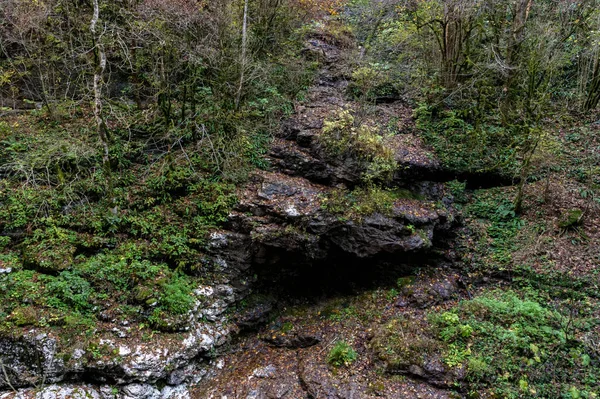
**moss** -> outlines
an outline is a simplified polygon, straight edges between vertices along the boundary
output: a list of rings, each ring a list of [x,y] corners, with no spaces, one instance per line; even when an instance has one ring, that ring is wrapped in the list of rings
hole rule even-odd
[[[150,287],[143,285],[139,285],[133,289],[133,297],[136,302],[141,303],[152,303],[153,300],[156,301],[152,298],[154,293],[154,292],[151,287]]]
[[[422,364],[426,355],[430,355],[439,351],[443,344],[431,336],[428,325],[423,325],[417,320],[402,317],[394,319],[386,324],[376,331],[374,338],[371,342],[371,346],[378,358],[386,363],[386,368],[391,372],[395,372],[407,369],[411,365],[418,365]]]
[[[31,306],[25,306],[23,307],[19,307],[13,310],[8,319],[17,326],[36,326],[38,323],[39,315],[35,307]]]
[[[571,209],[563,214],[558,222],[559,228],[565,230],[574,228],[582,224],[583,218],[583,211],[579,209]]]
[[[337,189],[330,192],[327,196],[322,199],[322,206],[324,210],[351,220],[359,220],[366,216],[377,213],[392,217],[395,204],[397,200],[407,198],[416,198],[410,191],[399,189],[398,190],[382,188],[374,185],[369,185],[365,187],[358,187],[351,191],[344,189]]]

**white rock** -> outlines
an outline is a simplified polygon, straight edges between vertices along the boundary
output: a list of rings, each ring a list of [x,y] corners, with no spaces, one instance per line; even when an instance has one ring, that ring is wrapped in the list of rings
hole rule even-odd
[[[121,399],[161,399],[161,392],[157,389],[152,386],[148,384],[131,384],[125,386],[121,388]]]
[[[73,358],[71,359],[77,360],[81,358],[86,354],[85,350],[78,348],[74,350],[71,357]]]
[[[214,232],[210,234],[210,240],[211,240],[209,244],[210,246],[218,248],[223,247],[227,245],[227,239],[226,235],[221,233]]]
[[[166,386],[161,392],[160,399],[191,399],[188,389],[186,385],[179,385],[177,386]]]
[[[294,205],[290,205],[285,209],[285,213],[289,216],[292,217],[296,217],[301,215],[299,211],[296,209]]]
[[[209,297],[213,295],[214,293],[214,289],[210,286],[200,286],[195,290],[193,291],[196,296],[204,296]]]
[[[131,354],[132,350],[128,347],[124,346],[119,346],[119,356],[125,356]]]
[[[253,371],[253,376],[259,378],[274,378],[277,371],[275,367],[271,364],[267,365],[268,366],[258,368]]]
[[[44,388],[35,394],[35,399],[102,399],[102,398],[98,390],[91,386],[85,385],[78,386],[68,385],[51,385]]]

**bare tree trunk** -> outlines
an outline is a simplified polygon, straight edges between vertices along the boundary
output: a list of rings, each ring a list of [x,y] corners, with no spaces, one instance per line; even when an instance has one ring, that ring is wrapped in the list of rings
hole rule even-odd
[[[240,79],[238,89],[236,94],[235,103],[235,109],[239,108],[240,103],[241,99],[245,76],[245,72],[247,60],[247,32],[248,10],[248,6],[249,0],[245,0],[243,17],[242,36],[241,60],[240,65],[241,70],[240,73]]]
[[[599,52],[594,63],[592,78],[588,87],[587,93],[587,97],[584,104],[584,111],[589,111],[593,110],[597,106],[600,101],[600,52]]]
[[[529,175],[531,164],[532,159],[538,147],[542,137],[541,131],[538,129],[536,129],[536,135],[533,142],[525,155],[522,166],[521,165],[520,178],[519,183],[517,189],[517,194],[514,201],[514,210],[515,214],[520,214],[523,209],[524,189]]]
[[[523,40],[525,26],[529,17],[533,0],[517,0],[516,9],[514,13],[512,26],[507,45],[505,62],[506,66],[506,73],[504,85],[504,91],[506,95],[501,107],[501,113],[505,121],[508,117],[507,113],[511,109],[513,98],[512,87],[514,78],[516,74],[517,60]]]
[[[111,180],[108,136],[107,133],[107,127],[103,117],[102,87],[103,81],[103,76],[106,66],[106,55],[103,46],[100,42],[100,36],[97,32],[97,26],[99,18],[99,5],[98,0],[93,0],[93,15],[90,24],[90,30],[92,34],[92,39],[94,47],[94,75],[93,79],[94,101],[94,113],[97,132],[103,148],[103,166],[110,192],[112,187]]]

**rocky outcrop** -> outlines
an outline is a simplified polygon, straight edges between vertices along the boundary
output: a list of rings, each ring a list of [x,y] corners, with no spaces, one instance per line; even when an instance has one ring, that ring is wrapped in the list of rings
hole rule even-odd
[[[83,340],[65,348],[58,339],[47,334],[38,334],[33,330],[18,339],[3,338],[0,342],[0,349],[3,355],[3,371],[0,375],[0,386],[16,388],[30,386],[42,386],[49,383],[84,380],[117,385],[125,385],[135,383],[155,383],[160,380],[174,386],[197,379],[201,374],[197,366],[202,356],[227,342],[230,333],[221,315],[233,299],[222,294],[233,292],[231,287],[203,287],[198,294],[213,297],[208,306],[197,310],[193,316],[195,320],[188,327],[188,332],[175,335],[167,334],[146,338],[138,335],[123,337],[114,336],[95,339]]]
[[[190,399],[190,394],[186,385],[172,386],[166,386],[160,390],[154,386],[147,384],[132,384],[119,387],[108,385],[76,385],[66,384],[64,385],[53,385],[47,386],[37,389],[28,389],[17,392],[0,394],[0,399],[113,399],[117,397],[124,399]]]
[[[436,230],[450,229],[454,219],[451,211],[436,202],[410,199],[397,199],[387,215],[377,213],[366,215],[359,220],[346,219],[330,212],[324,206],[325,198],[332,191],[331,187],[313,183],[305,179],[272,172],[260,172],[254,176],[253,180],[240,195],[240,203],[230,218],[229,226],[237,232],[245,232],[251,239],[254,252],[252,262],[256,263],[275,262],[270,256],[273,249],[278,248],[288,252],[297,252],[299,256],[307,261],[321,260],[327,258],[332,251],[341,252],[359,258],[366,258],[384,254],[416,251],[429,248]]]
[[[321,58],[324,63],[318,82],[309,92],[305,104],[296,106],[296,114],[285,123],[273,143],[269,155],[270,162],[278,169],[287,174],[299,176],[318,182],[331,185],[341,183],[352,186],[358,184],[364,167],[358,156],[333,156],[325,151],[320,140],[325,121],[332,118],[342,110],[364,110],[368,105],[349,100],[346,94],[348,83],[347,73],[340,65],[340,50],[333,51],[330,43],[320,39],[313,39],[306,45],[310,52],[316,54],[320,52],[327,55]],[[414,133],[412,127],[412,110],[402,100],[369,108],[367,116],[361,117],[361,123],[380,131],[384,139],[385,146],[391,150],[398,167],[394,177],[394,184],[402,186],[425,179],[435,179],[435,175],[443,173],[437,159]],[[397,134],[385,134],[387,130],[393,131]]]
[[[249,294],[257,277],[255,267],[283,264],[287,267],[324,261],[341,255],[362,261],[366,268],[372,259],[389,259],[400,254],[425,252],[431,248],[438,233],[450,231],[455,221],[450,199],[440,183],[420,182],[419,177],[436,170],[439,165],[418,139],[408,130],[385,138],[384,143],[392,152],[398,167],[391,186],[411,187],[418,195],[395,200],[387,212],[373,212],[354,217],[330,211],[325,200],[336,190],[350,189],[361,184],[364,163],[355,156],[332,156],[325,151],[320,140],[325,120],[336,110],[353,109],[356,105],[344,96],[347,83],[344,71],[338,65],[341,50],[319,37],[307,42],[306,53],[322,62],[324,66],[318,82],[310,92],[306,104],[298,106],[294,117],[284,124],[269,153],[272,170],[256,172],[238,192],[239,201],[222,230],[211,232],[205,258],[199,261],[199,270],[211,285],[196,287],[197,304],[181,325],[173,325],[173,333],[143,336],[125,323],[91,339],[84,338],[66,347],[49,333],[42,334],[34,330],[21,334],[18,339],[4,338],[0,340],[0,352],[5,363],[0,378],[0,389],[39,386],[41,390],[24,389],[15,393],[0,394],[0,399],[34,398],[145,398],[159,399],[184,398],[189,396],[187,386],[203,378],[214,353],[228,340],[232,332],[264,321],[271,307],[268,303],[262,303],[233,317],[226,315],[231,306]],[[299,367],[300,381],[272,380],[270,368],[253,372],[253,378],[270,382],[246,397],[291,398],[301,388],[312,397],[353,397],[353,384],[341,388],[319,375],[319,370],[304,362]],[[373,126],[387,126],[393,121],[402,129],[411,117],[407,107],[399,103],[381,104],[371,117]],[[318,334],[297,334],[282,338],[267,339],[268,344],[280,348],[306,348],[321,342]],[[78,381],[87,381],[96,385],[68,385]]]

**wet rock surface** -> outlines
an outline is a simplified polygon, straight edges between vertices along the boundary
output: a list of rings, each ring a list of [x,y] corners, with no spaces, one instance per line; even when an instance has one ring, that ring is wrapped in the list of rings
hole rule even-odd
[[[399,308],[393,304],[404,295],[390,288],[376,288],[348,296],[334,296],[316,301],[306,298],[291,306],[282,303],[275,318],[260,329],[258,334],[244,336],[235,343],[230,352],[222,357],[223,366],[202,384],[192,389],[191,396],[199,398],[220,398],[224,396],[236,398],[310,398],[328,399],[381,398],[454,398],[463,397],[456,384],[464,377],[462,370],[448,367],[434,349],[424,356],[427,341],[420,340],[407,329],[406,341],[400,341],[400,335],[389,337],[387,328],[395,319],[411,319],[411,324],[421,327],[424,310],[412,308]],[[356,359],[343,366],[334,366],[330,361],[332,350],[338,341],[345,341],[356,353]],[[384,358],[380,344],[384,338],[389,350],[395,350],[395,345],[412,345],[419,350],[418,355],[406,357],[407,361]],[[456,277],[451,270],[442,269],[434,276],[427,274],[414,276],[415,285],[421,280],[451,281]],[[306,347],[289,344],[299,337],[319,337],[314,344]],[[458,289],[455,299],[439,302],[443,307],[455,303],[464,293]],[[414,333],[429,334],[424,330],[413,329]]]

